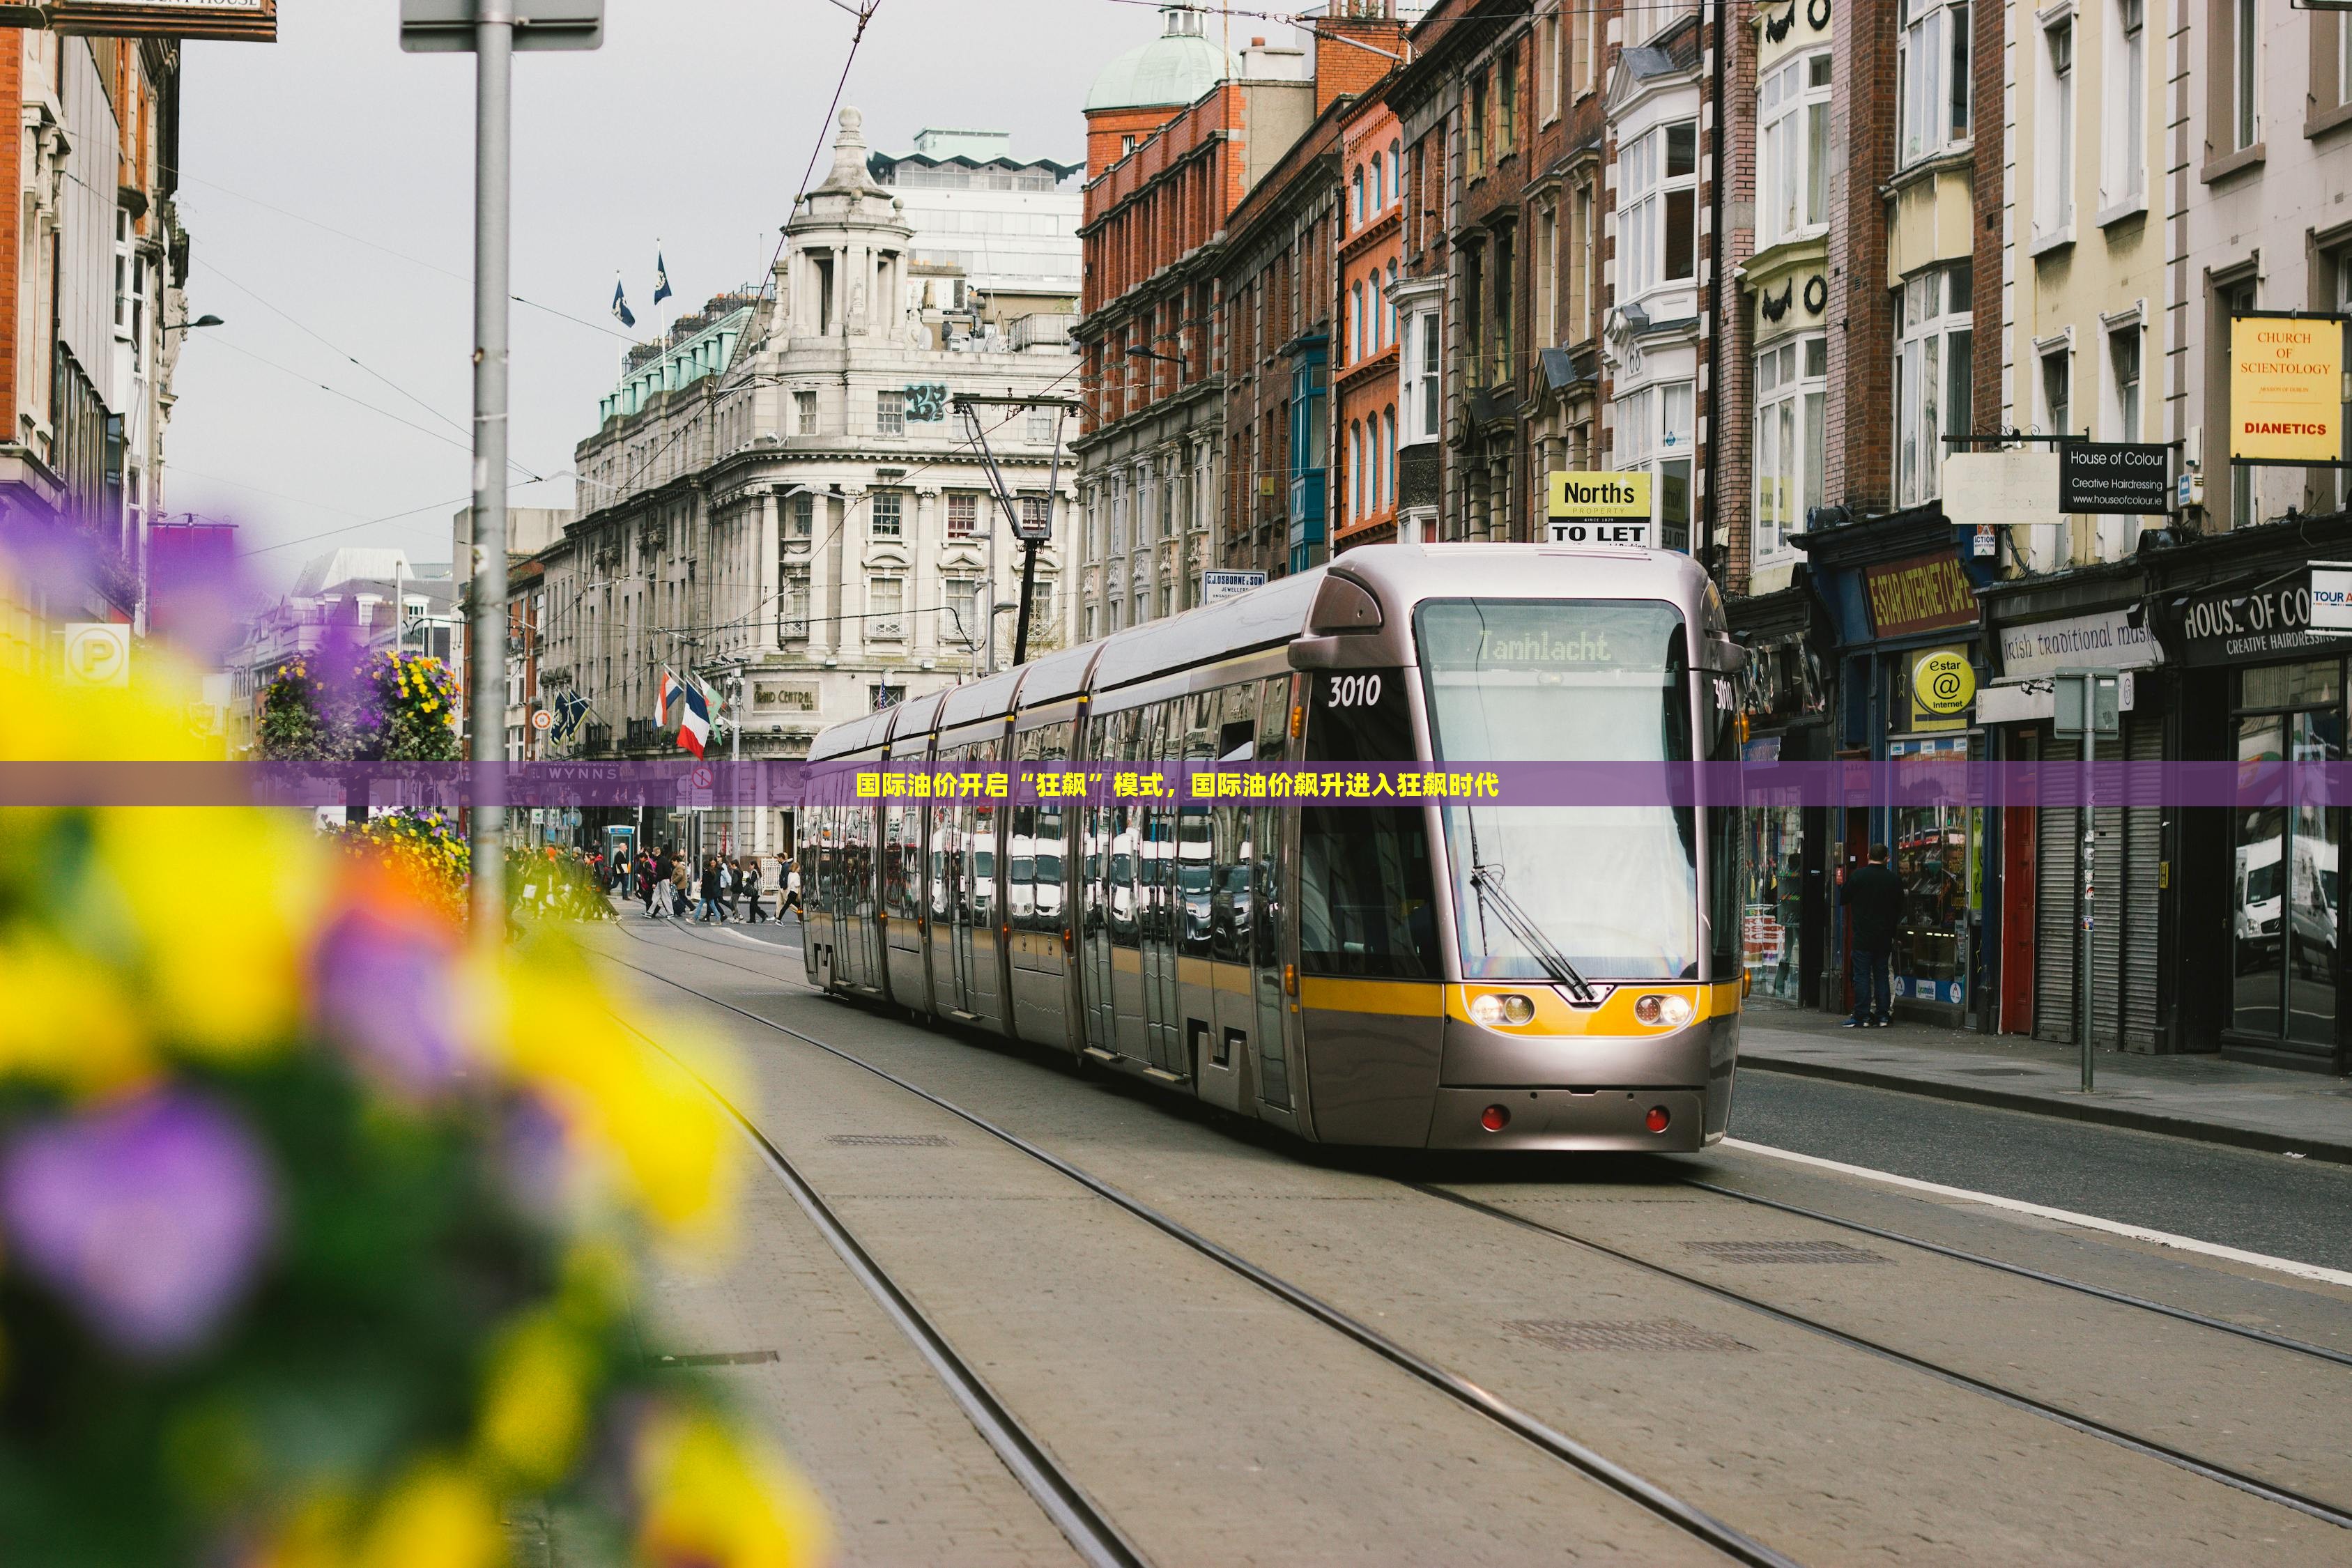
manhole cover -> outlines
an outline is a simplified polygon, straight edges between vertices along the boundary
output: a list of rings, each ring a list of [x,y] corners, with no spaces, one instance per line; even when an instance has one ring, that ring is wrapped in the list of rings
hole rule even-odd
[[[1876,1254],[1832,1241],[1695,1241],[1683,1243],[1687,1249],[1728,1262],[1746,1264],[1879,1264],[1887,1261]]]
[[[940,1135],[927,1134],[839,1134],[827,1136],[826,1142],[832,1144],[848,1146],[941,1147],[951,1146],[949,1139]]]
[[[1737,1340],[1676,1319],[1617,1321],[1516,1321],[1502,1325],[1507,1332],[1552,1349],[1563,1351],[1708,1352],[1746,1352],[1754,1348]]]

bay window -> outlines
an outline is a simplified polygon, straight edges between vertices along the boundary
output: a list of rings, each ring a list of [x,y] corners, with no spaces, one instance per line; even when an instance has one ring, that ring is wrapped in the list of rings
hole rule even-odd
[[[1758,356],[1756,391],[1757,420],[1755,442],[1757,483],[1750,558],[1759,566],[1780,561],[1792,553],[1786,536],[1802,527],[1810,510],[1823,503],[1824,489],[1827,336],[1815,333],[1765,348]]]
[[[1898,166],[1934,156],[1969,139],[1971,127],[1970,58],[1970,5],[1965,0],[1899,0],[1897,79]]]
[[[1415,312],[1408,328],[1406,381],[1408,444],[1436,440],[1441,435],[1441,395],[1440,315],[1434,310]]]
[[[1899,341],[1896,357],[1895,488],[1897,506],[1910,506],[1939,497],[1945,435],[1969,433],[1972,414],[1972,359],[1971,272],[1968,263],[1949,263],[1906,279],[1898,294]]]
[[[1759,89],[1759,243],[1767,247],[1825,226],[1828,219],[1829,123],[1832,56],[1824,50],[1790,60],[1767,73]]]
[[[1664,282],[1693,278],[1696,269],[1696,121],[1684,121],[1657,127],[1636,138],[1620,151],[1619,171],[1621,298],[1630,300]]]
[[[1695,383],[1682,382],[1655,384],[1616,399],[1612,467],[1619,470],[1647,470],[1654,479],[1654,547],[1687,552],[1690,548],[1691,495],[1695,442]]]

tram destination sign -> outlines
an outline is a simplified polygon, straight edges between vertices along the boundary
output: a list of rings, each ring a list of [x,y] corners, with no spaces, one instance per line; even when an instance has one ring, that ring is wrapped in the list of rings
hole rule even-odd
[[[2164,514],[2169,511],[2172,494],[2168,449],[2161,444],[2071,442],[2062,444],[2059,454],[2060,489],[2058,510],[2063,513]]]
[[[119,37],[150,37],[276,42],[278,0],[57,0],[49,5],[6,6],[5,25],[20,26],[47,26],[61,34]]]

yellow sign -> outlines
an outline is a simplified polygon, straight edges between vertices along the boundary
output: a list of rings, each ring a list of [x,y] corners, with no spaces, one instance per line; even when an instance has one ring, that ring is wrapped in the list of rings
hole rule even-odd
[[[70,623],[65,630],[65,669],[69,681],[94,686],[127,686],[131,652],[131,626],[112,623]]]
[[[2274,462],[2332,462],[2343,458],[2343,322],[2338,320],[2253,315],[2231,318],[2231,458]]]
[[[1964,647],[1939,647],[1922,651],[1914,660],[1911,674],[1911,701],[1914,730],[1961,728],[1959,718],[1971,703],[1976,693],[1976,677]]]
[[[1553,518],[1629,518],[1647,520],[1652,517],[1652,476],[1645,470],[1616,472],[1575,472],[1555,471],[1549,473],[1549,515]]]

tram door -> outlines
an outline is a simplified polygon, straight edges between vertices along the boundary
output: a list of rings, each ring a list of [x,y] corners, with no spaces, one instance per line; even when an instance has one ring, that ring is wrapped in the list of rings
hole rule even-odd
[[[933,1005],[940,1009],[961,1009],[963,994],[958,968],[957,909],[962,878],[962,855],[957,804],[940,798],[929,806],[929,855],[925,891],[928,912],[928,950]],[[942,749],[939,760],[942,764],[957,760],[961,752]]]
[[[1006,1016],[1004,998],[999,994],[1003,923],[998,900],[999,810],[992,799],[982,794],[960,799],[959,813],[964,829],[967,918],[958,925],[965,1011],[992,1021],[1003,1021]],[[996,762],[999,747],[984,742],[970,748],[976,763]]]
[[[1146,1017],[1143,957],[1150,921],[1146,809],[1134,800],[1113,797],[1105,813],[1108,948],[1113,1047],[1119,1054],[1143,1062],[1150,1059]],[[1130,710],[1109,718],[1104,756],[1112,768],[1148,757],[1151,729],[1147,710]]]
[[[1178,948],[1184,914],[1180,879],[1181,833],[1200,826],[1205,845],[1206,815],[1185,810],[1173,800],[1163,797],[1146,807],[1143,858],[1150,873],[1150,919],[1142,932],[1142,963],[1148,1062],[1156,1069],[1181,1078],[1190,1076],[1183,1033],[1178,965]],[[1153,744],[1142,754],[1153,763],[1184,756],[1187,715],[1201,700],[1185,696],[1152,705],[1144,722]]]
[[[1249,811],[1254,855],[1248,867],[1250,915],[1248,935],[1252,990],[1256,1014],[1257,1090],[1260,1100],[1286,1110],[1294,1107],[1293,1065],[1297,1060],[1297,1017],[1286,996],[1285,966],[1294,947],[1288,897],[1288,870],[1294,851],[1286,811],[1268,803]],[[1286,761],[1293,700],[1293,679],[1278,676],[1263,681],[1257,717],[1256,756],[1260,763],[1278,763]]]
[[[1113,849],[1118,831],[1117,819],[1124,808],[1106,800],[1092,800],[1083,808],[1082,915],[1082,945],[1078,955],[1087,1045],[1111,1055],[1118,1052],[1115,1004],[1113,919],[1118,901]],[[1086,726],[1087,763],[1103,763],[1117,760],[1131,714],[1118,714],[1095,720]]]
[[[1213,979],[1207,964],[1214,876],[1213,805],[1194,802],[1180,779],[1176,798],[1160,812],[1168,827],[1161,885],[1162,930],[1159,985],[1151,992],[1154,1067],[1186,1079],[1196,1075],[1192,1021],[1199,1020],[1204,1030],[1214,1028]],[[1166,704],[1163,756],[1198,765],[1213,763],[1221,692],[1213,689],[1172,700]],[[1213,1058],[1214,1037],[1199,1048]]]

